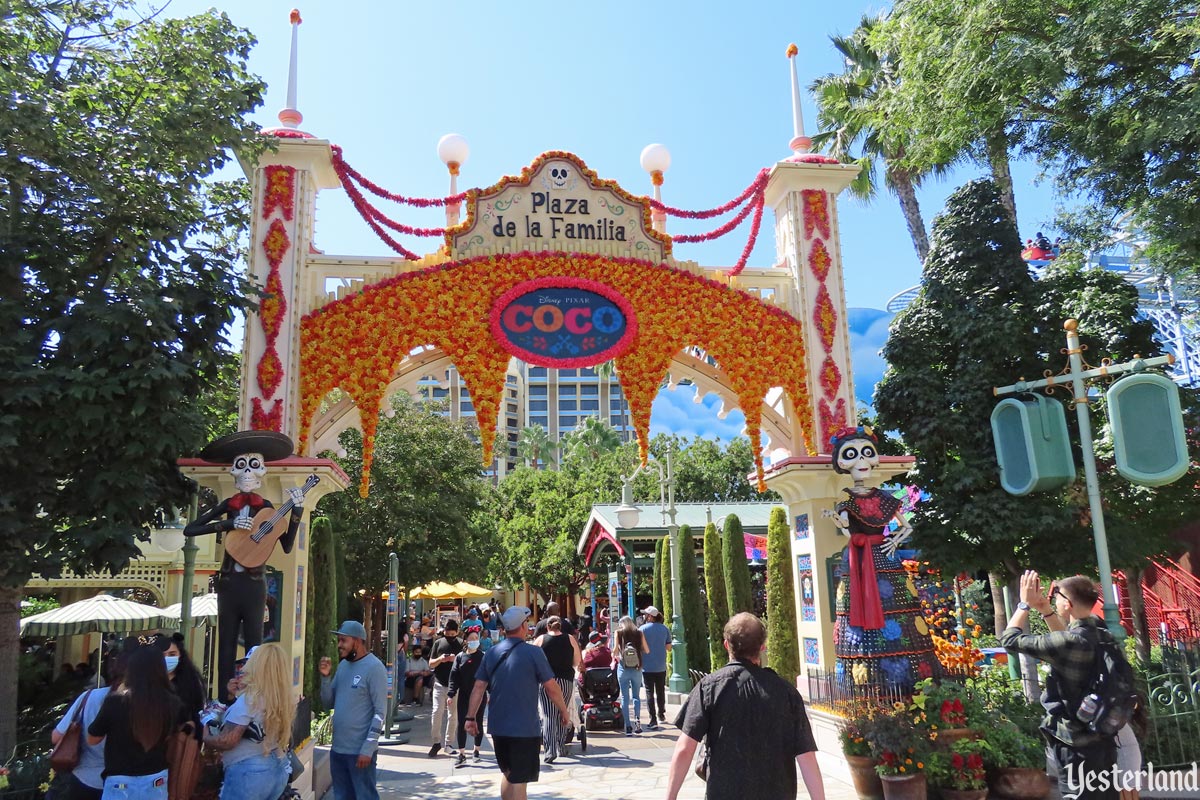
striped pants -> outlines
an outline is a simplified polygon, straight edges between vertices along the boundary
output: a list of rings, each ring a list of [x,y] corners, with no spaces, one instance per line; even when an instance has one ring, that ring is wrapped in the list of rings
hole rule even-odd
[[[542,733],[544,752],[547,756],[556,758],[559,754],[562,746],[566,729],[561,720],[558,710],[551,701],[544,687],[539,687],[539,693],[542,716]],[[565,702],[569,708],[573,698],[574,681],[570,679],[555,678],[563,696]]]

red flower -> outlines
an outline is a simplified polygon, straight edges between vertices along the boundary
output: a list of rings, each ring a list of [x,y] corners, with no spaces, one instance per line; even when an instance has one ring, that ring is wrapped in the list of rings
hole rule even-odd
[[[952,758],[952,766],[956,769],[962,769],[964,765],[964,760],[962,755],[958,753],[955,753]]]
[[[973,769],[979,769],[983,767],[983,761],[981,755],[977,753],[973,753],[968,757],[967,764],[968,768]]]

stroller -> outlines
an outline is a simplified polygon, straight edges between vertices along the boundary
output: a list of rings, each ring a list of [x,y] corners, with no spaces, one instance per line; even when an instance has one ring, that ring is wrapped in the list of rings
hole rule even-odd
[[[583,716],[584,728],[589,731],[607,727],[621,731],[624,727],[620,690],[615,671],[605,667],[594,667],[586,670],[579,692],[583,706]]]

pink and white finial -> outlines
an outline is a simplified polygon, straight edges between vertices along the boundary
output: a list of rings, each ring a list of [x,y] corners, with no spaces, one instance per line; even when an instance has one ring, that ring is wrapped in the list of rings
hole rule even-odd
[[[790,64],[792,99],[793,123],[793,136],[789,143],[789,148],[797,155],[808,153],[812,144],[811,139],[805,135],[801,102],[800,88],[797,67],[795,62],[798,51],[798,47],[793,43],[787,46],[786,54]]]
[[[645,147],[640,156],[640,165],[651,177],[653,188],[654,200],[661,203],[661,188],[664,173],[670,167],[671,157],[668,149],[663,144],[655,143]],[[655,209],[651,214],[654,228],[661,233],[665,233],[665,212]]]
[[[297,72],[298,50],[298,28],[302,21],[299,10],[294,8],[290,13],[290,21],[292,26],[286,107],[279,112],[277,116],[284,128],[297,129],[303,118],[297,107]]]

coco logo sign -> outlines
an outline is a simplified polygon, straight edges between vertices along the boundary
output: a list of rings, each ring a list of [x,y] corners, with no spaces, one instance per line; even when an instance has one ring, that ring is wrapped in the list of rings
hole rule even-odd
[[[635,315],[627,300],[611,287],[588,280],[565,278],[545,278],[518,284],[498,299],[493,307],[490,321],[493,336],[507,351],[527,362],[539,366],[569,368],[588,366],[602,363],[624,353],[632,343],[637,331]]]

